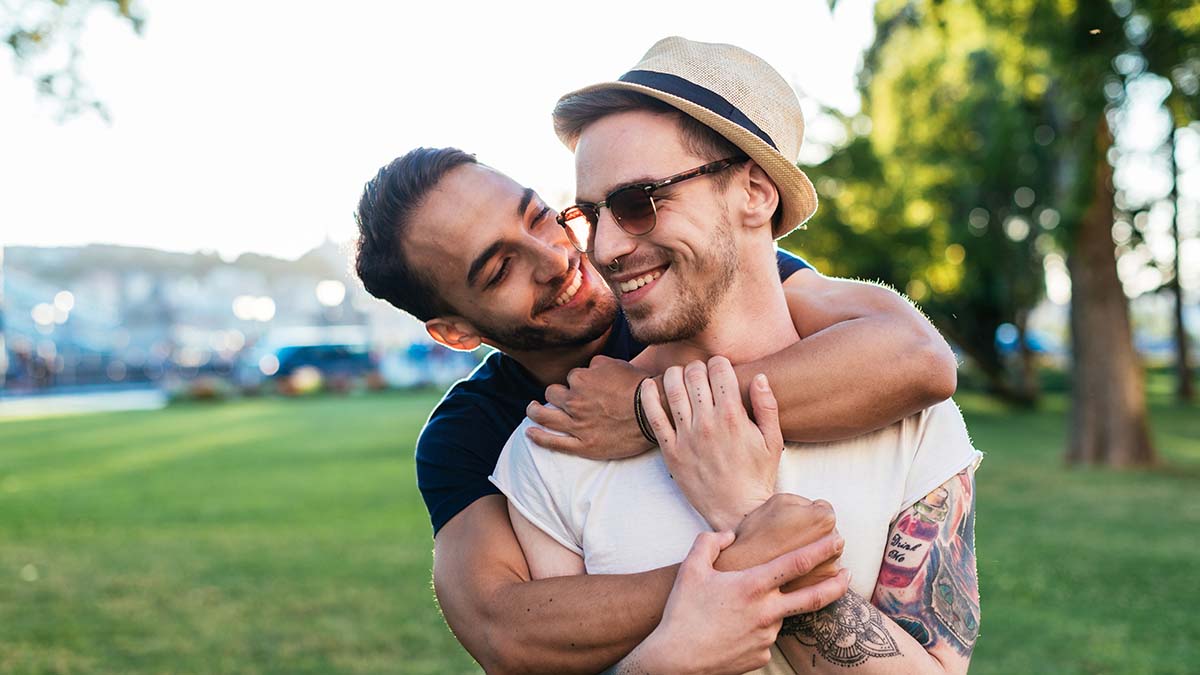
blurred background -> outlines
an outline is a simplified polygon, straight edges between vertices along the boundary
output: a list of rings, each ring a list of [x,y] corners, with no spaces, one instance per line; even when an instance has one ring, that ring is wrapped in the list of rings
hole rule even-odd
[[[0,7],[0,516],[0,672],[477,673],[440,618],[430,586],[431,529],[415,486],[412,452],[416,435],[439,394],[482,358],[437,347],[415,321],[364,293],[351,271],[353,212],[363,184],[384,163],[418,145],[462,147],[562,206],[574,196],[572,159],[551,133],[548,113],[561,93],[623,73],[656,40],[670,34],[741,45],[769,60],[800,93],[808,121],[802,161],[822,200],[815,220],[781,242],[828,274],[882,281],[909,295],[931,318],[962,357],[958,401],[986,461],[979,475],[978,554],[985,616],[974,672],[1185,673],[1200,659],[1195,557],[1200,548],[1200,406],[1195,400],[1200,289],[1200,3],[1184,0],[932,0],[608,3],[603,7],[553,4],[208,3],[102,0],[4,0]]]

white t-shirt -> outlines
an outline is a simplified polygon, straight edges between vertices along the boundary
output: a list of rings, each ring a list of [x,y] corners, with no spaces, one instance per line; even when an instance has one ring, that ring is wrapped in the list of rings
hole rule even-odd
[[[565,547],[582,556],[588,574],[636,573],[678,563],[685,557],[698,533],[712,529],[691,506],[671,476],[658,449],[629,459],[610,461],[592,460],[547,450],[527,440],[525,429],[533,423],[527,419],[513,433],[500,456],[491,479],[523,516]],[[948,400],[873,433],[831,443],[786,443],[778,473],[776,490],[831,502],[836,515],[838,530],[846,542],[840,563],[852,572],[851,589],[870,599],[878,576],[890,525],[900,513],[960,471],[976,462],[981,455],[972,445],[957,405]]]

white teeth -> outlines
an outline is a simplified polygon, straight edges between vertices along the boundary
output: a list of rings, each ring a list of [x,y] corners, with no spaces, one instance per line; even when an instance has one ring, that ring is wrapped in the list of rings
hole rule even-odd
[[[645,285],[662,276],[662,271],[656,271],[645,275],[622,282],[618,284],[619,290],[623,293],[629,293]]]
[[[578,291],[582,283],[582,275],[580,271],[576,269],[574,278],[572,282],[556,300],[556,306],[560,306],[565,304],[571,300]]]

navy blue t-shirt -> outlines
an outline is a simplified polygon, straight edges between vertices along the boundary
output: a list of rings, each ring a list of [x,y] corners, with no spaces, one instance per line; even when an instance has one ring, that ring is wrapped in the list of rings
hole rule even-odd
[[[526,407],[533,399],[545,404],[543,386],[517,361],[499,351],[492,353],[466,378],[453,385],[432,412],[417,441],[416,458],[418,485],[430,515],[435,535],[444,524],[480,497],[500,492],[488,479],[508,438],[524,419]],[[625,316],[620,312],[600,354],[624,360],[631,360],[645,348],[632,337]],[[785,251],[777,250],[781,279],[786,279],[798,270],[811,267],[803,260]]]

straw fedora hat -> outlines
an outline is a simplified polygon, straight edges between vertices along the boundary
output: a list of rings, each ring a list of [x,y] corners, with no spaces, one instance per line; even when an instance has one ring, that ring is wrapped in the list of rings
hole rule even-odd
[[[560,102],[582,94],[604,90],[625,90],[641,93],[671,105],[716,131],[741,149],[769,175],[779,189],[784,216],[773,231],[777,239],[804,225],[817,209],[817,197],[811,181],[797,166],[804,130],[804,121],[799,101],[792,88],[777,71],[756,55],[733,45],[697,42],[678,37],[667,37],[654,44],[636,65],[617,80],[589,86],[564,95]],[[560,139],[573,151],[576,140],[560,135]]]

